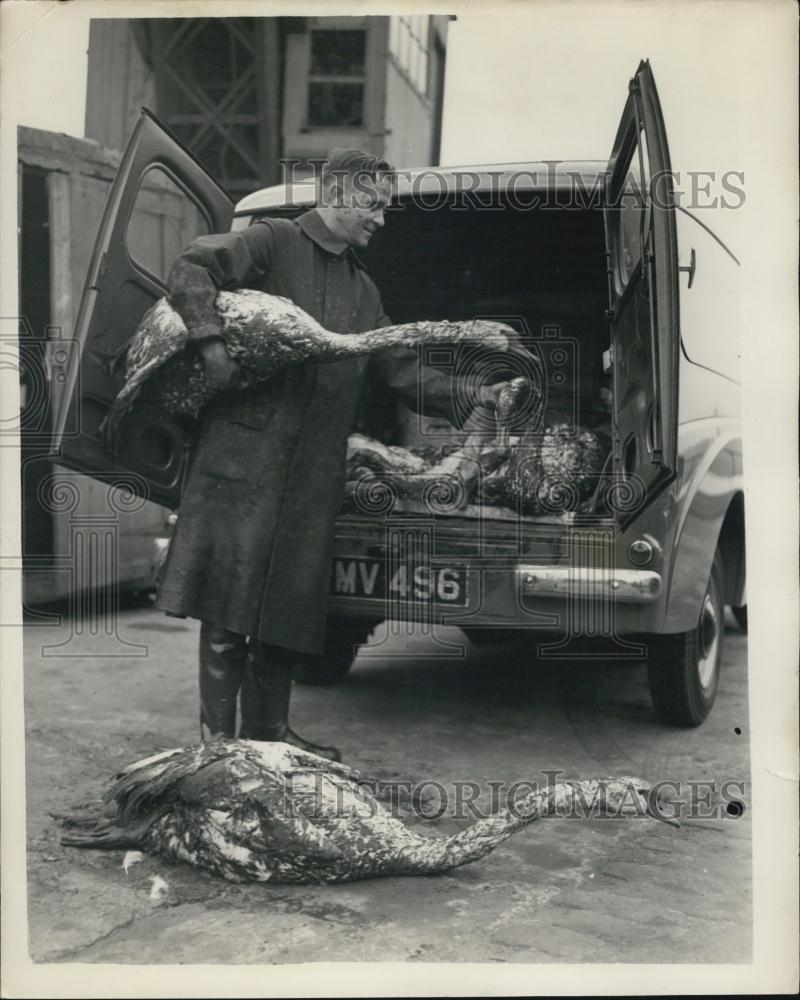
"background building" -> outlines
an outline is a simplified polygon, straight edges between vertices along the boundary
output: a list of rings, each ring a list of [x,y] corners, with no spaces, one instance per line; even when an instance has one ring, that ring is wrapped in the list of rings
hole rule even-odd
[[[112,149],[122,149],[141,105],[149,106],[235,198],[280,179],[279,159],[299,160],[300,167],[325,156],[331,146],[356,146],[381,155],[402,167],[439,163],[448,16],[415,15],[384,17],[120,19],[92,20],[90,31],[85,135]]]

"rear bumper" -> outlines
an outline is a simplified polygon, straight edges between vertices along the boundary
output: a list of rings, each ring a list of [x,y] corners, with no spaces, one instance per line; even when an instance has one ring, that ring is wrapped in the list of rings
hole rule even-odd
[[[631,603],[653,603],[661,595],[662,583],[660,574],[653,571],[625,569],[611,569],[580,567],[562,567],[531,565],[519,565],[516,570],[519,592],[526,597],[576,598]]]
[[[399,602],[332,595],[330,606],[331,617],[381,620],[428,621],[465,628],[518,629],[588,636],[657,633],[663,631],[666,588],[659,572],[627,569],[613,571],[594,567],[558,566],[520,562],[504,567],[469,567],[469,599],[466,607],[455,608],[436,603]]]

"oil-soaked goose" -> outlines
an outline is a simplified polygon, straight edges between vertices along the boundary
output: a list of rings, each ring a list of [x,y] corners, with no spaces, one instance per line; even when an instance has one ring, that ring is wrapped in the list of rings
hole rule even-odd
[[[222,322],[221,334],[232,357],[242,364],[242,388],[264,381],[288,364],[311,360],[330,361],[362,355],[393,346],[410,346],[432,342],[458,343],[468,341],[496,351],[507,351],[515,330],[503,323],[477,319],[455,322],[445,320],[416,322],[386,327],[356,335],[342,335],[327,330],[290,299],[250,289],[218,292],[214,306]],[[189,331],[166,297],[161,299],[148,311],[115,367],[124,369],[124,383],[102,428],[104,446],[112,450],[121,421],[137,397],[170,414],[193,414],[215,395],[205,383],[201,361],[195,352],[185,351]]]
[[[519,803],[448,837],[423,837],[411,831],[376,800],[356,771],[285,744],[220,739],[194,747],[170,750],[131,764],[117,777],[104,798],[116,806],[116,817],[104,821],[67,820],[62,842],[68,846],[96,848],[135,848],[202,867],[232,881],[268,881],[294,883],[339,882],[379,876],[434,874],[479,860],[519,829],[542,816],[574,806],[577,793],[589,804],[601,790],[609,813],[650,813],[649,786],[633,778],[562,783],[531,793]]]

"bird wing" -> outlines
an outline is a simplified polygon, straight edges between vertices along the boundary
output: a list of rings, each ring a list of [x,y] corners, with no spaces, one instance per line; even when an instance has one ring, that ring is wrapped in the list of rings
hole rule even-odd
[[[257,741],[245,740],[239,742],[249,747],[265,766],[278,770],[287,775],[306,771],[330,774],[357,781],[362,780],[359,772],[346,764],[326,759],[288,743],[264,743]]]
[[[251,814],[255,810],[261,818],[260,829],[249,838],[249,847],[283,855],[312,856],[331,860],[345,858],[346,852],[333,843],[325,831],[297,808],[291,793],[291,776],[302,769],[307,772],[309,768],[356,773],[351,769],[284,744],[267,744],[267,760],[259,751],[259,743],[221,739],[164,752],[131,764],[121,772],[103,798],[115,803],[122,821],[142,816],[166,804],[179,808],[181,802],[190,808],[218,808],[234,816]]]
[[[130,410],[145,383],[171,358],[182,351],[186,345],[188,332],[181,318],[170,306],[167,299],[161,298],[144,315],[135,334],[117,355],[112,364],[112,373],[124,372],[125,381],[100,429],[101,443],[106,450],[113,454],[115,450],[117,437],[122,420]]]
[[[191,747],[180,748],[155,755],[130,765],[119,774],[104,795],[104,801],[115,803],[122,819],[126,820],[149,812],[164,802],[173,792],[177,783],[222,758],[236,756],[240,751],[233,741],[218,740]]]
[[[245,779],[239,784],[247,798],[240,806],[231,810],[234,820],[239,809],[244,813],[256,810],[261,820],[259,828],[247,837],[245,843],[251,849],[284,856],[310,856],[330,860],[342,860],[350,855],[345,847],[334,843],[324,828],[316,824],[299,810],[293,800],[289,789],[280,776],[272,775],[261,775],[257,784],[255,779]]]

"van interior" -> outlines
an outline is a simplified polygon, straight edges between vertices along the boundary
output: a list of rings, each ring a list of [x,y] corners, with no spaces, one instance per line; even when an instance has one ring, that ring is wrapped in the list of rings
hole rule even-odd
[[[565,421],[578,433],[584,429],[598,429],[604,442],[610,442],[611,376],[603,372],[603,352],[609,347],[608,300],[603,214],[600,208],[541,207],[526,209],[506,203],[501,208],[454,210],[451,204],[433,211],[407,201],[387,212],[385,228],[374,235],[367,250],[357,252],[380,290],[386,312],[395,323],[441,318],[460,320],[478,317],[505,321],[519,332],[524,346],[540,359],[544,398],[537,417],[537,430]],[[413,448],[450,438],[454,443],[463,440],[464,433],[440,418],[420,419],[381,386],[366,384],[357,430],[386,444]],[[511,437],[512,448],[520,439]]]

